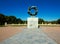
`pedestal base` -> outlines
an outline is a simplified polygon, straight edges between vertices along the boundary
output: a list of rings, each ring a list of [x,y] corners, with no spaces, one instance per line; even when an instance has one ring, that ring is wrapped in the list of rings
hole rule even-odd
[[[36,17],[29,17],[27,20],[27,28],[38,28],[38,18]]]

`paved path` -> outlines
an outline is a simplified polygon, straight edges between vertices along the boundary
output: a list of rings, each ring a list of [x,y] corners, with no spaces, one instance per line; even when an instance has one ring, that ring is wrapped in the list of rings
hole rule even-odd
[[[0,43],[1,44],[57,44],[55,41],[50,38],[40,29],[23,29],[23,32],[17,34],[7,39]]]

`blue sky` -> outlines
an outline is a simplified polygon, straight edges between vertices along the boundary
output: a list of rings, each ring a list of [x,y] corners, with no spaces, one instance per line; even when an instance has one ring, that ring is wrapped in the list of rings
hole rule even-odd
[[[28,7],[33,6],[37,6],[38,10],[38,13],[36,17],[44,19],[45,21],[49,21],[56,20],[60,18],[60,0],[0,0],[0,13],[4,14],[8,16],[12,16],[10,15],[15,16],[18,18],[22,18],[20,19],[25,20],[29,17],[31,16],[26,12],[28,11]]]

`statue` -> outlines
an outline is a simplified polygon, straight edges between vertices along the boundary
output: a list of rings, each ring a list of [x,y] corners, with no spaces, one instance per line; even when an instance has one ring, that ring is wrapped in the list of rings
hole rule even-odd
[[[34,16],[36,16],[38,12],[38,10],[36,6],[32,6],[28,8],[28,13],[31,17],[30,16],[27,20],[28,22],[27,23],[27,27],[30,28],[38,28],[38,18]],[[31,9],[34,9],[36,11],[33,13],[31,13]]]

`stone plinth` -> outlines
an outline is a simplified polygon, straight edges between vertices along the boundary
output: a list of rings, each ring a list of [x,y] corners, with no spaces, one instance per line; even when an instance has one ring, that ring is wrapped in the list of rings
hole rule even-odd
[[[28,17],[27,20],[27,28],[38,28],[38,18],[36,17]]]

